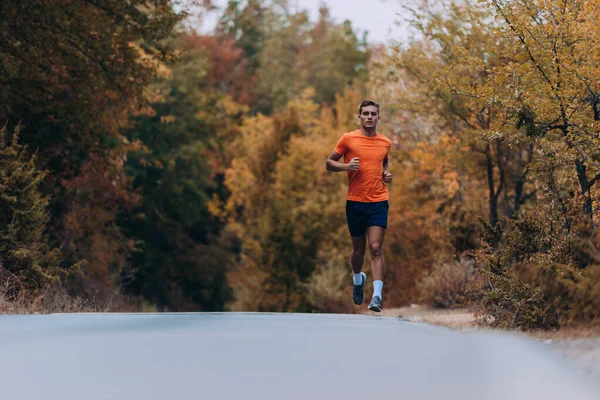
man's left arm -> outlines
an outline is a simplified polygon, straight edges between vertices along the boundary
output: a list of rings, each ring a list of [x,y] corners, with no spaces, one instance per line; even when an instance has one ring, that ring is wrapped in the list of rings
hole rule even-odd
[[[389,161],[387,153],[385,157],[383,160],[383,178],[384,182],[388,183],[392,181],[392,174],[388,171]]]

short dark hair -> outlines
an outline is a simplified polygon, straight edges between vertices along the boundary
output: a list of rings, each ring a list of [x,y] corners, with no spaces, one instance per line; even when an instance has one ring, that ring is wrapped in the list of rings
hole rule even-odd
[[[374,101],[372,100],[363,100],[360,105],[359,108],[359,114],[361,114],[363,106],[364,107],[371,106],[375,106],[377,109],[379,114],[380,105]]]

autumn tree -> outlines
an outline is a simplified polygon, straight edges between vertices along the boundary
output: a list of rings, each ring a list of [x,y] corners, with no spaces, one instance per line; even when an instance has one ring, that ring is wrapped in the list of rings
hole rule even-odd
[[[515,221],[502,228],[488,229],[484,238],[484,248],[477,254],[491,282],[491,288],[483,298],[483,307],[498,325],[515,325],[527,328],[548,328],[561,324],[596,321],[599,313],[590,311],[599,300],[591,290],[597,281],[598,259],[595,247],[597,236],[593,229],[596,217],[594,188],[600,173],[596,159],[598,114],[597,110],[598,38],[597,32],[598,4],[593,1],[567,2],[560,1],[532,2],[516,1],[512,2],[492,1],[489,6],[496,20],[490,31],[498,41],[488,46],[488,52],[499,57],[502,62],[490,66],[464,46],[459,49],[466,63],[486,73],[487,81],[480,85],[460,85],[461,92],[470,97],[469,108],[476,110],[487,106],[495,109],[498,123],[489,133],[511,143],[534,143],[535,149],[528,175],[537,188],[535,206],[522,217],[522,221]]]
[[[527,167],[532,158],[533,146],[525,141],[513,144],[505,138],[492,133],[498,124],[496,108],[486,103],[477,108],[470,108],[462,87],[480,87],[488,81],[488,69],[503,62],[499,52],[489,52],[490,46],[502,50],[508,46],[505,39],[494,36],[490,12],[475,1],[456,1],[434,2],[423,0],[417,5],[405,6],[411,27],[418,33],[418,38],[408,43],[397,43],[384,53],[378,66],[371,75],[377,88],[374,92],[386,101],[390,113],[397,116],[396,126],[408,143],[435,143],[440,136],[449,135],[458,139],[457,147],[467,151],[457,151],[449,155],[457,157],[452,162],[461,176],[461,186],[468,190],[463,194],[480,196],[478,187],[485,188],[488,201],[487,221],[493,226],[505,217],[516,218],[522,205],[531,197],[532,187],[526,187]],[[477,67],[465,62],[462,56],[454,50],[461,47],[480,62]]]
[[[503,135],[524,141],[533,136],[546,155],[553,157],[560,155],[560,163],[571,166],[582,208],[586,216],[591,219],[594,215],[592,188],[600,177],[595,152],[597,145],[597,125],[599,120],[597,76],[598,37],[595,33],[598,10],[595,1],[583,1],[573,2],[551,1],[533,5],[526,2],[510,2],[492,1],[492,7],[503,26],[496,31],[496,37],[502,35],[512,37],[507,48],[492,47],[490,50],[502,55],[505,62],[488,69],[490,78],[488,82],[472,92],[480,105],[483,101],[490,103],[501,112],[499,118],[507,123],[497,129]],[[471,56],[470,61],[479,68],[483,65]]]
[[[0,120],[12,127],[22,120],[21,141],[38,154],[38,167],[49,172],[40,190],[50,197],[49,233],[52,239],[63,244],[64,266],[83,260],[81,274],[73,284],[74,288],[98,299],[106,298],[114,291],[115,279],[124,264],[132,244],[122,235],[114,217],[119,207],[127,208],[138,200],[128,189],[128,180],[122,171],[127,152],[137,144],[125,141],[122,131],[132,113],[142,108],[145,102],[145,88],[154,77],[160,62],[171,56],[163,47],[163,40],[171,34],[184,14],[174,12],[170,0],[101,1],[55,1],[35,0],[17,1],[7,0],[0,3]]]
[[[73,176],[90,150],[97,150],[101,143],[119,138],[119,130],[127,121],[127,112],[140,105],[144,88],[152,78],[155,65],[153,61],[164,57],[161,41],[182,17],[173,12],[171,1],[165,0],[157,1],[137,0],[125,3],[118,1],[85,1],[81,2],[32,0],[18,1],[7,0],[0,5],[1,24],[0,49],[1,120],[8,120],[13,127],[20,118],[28,122],[22,132],[22,139],[40,152],[41,163],[64,176]]]

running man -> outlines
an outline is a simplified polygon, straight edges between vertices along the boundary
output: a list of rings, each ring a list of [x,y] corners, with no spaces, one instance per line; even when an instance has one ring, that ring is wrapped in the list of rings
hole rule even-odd
[[[373,294],[368,309],[379,313],[382,308],[382,293],[384,270],[383,243],[388,217],[388,190],[385,184],[391,182],[392,176],[388,169],[388,155],[391,148],[391,141],[375,130],[380,119],[378,103],[367,99],[360,104],[358,117],[361,125],[360,129],[343,134],[337,143],[326,162],[326,170],[334,172],[347,172],[349,183],[346,205],[346,215],[352,246],[350,261],[353,274],[353,286],[352,297],[355,304],[359,305],[363,303],[366,275],[362,270],[366,248],[367,238],[371,257],[371,265],[373,276]],[[344,157],[344,162],[340,162],[341,157]]]

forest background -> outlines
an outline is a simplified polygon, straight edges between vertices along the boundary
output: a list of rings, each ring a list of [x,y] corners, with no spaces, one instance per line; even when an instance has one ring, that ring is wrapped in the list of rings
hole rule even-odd
[[[325,160],[342,133],[358,128],[358,104],[367,97],[382,104],[379,131],[392,140],[389,226],[385,238],[385,308],[418,303],[440,308],[469,307],[482,323],[503,327],[546,329],[577,325],[597,325],[600,320],[600,236],[597,231],[600,169],[600,0],[490,1],[460,0],[398,2],[415,34],[410,39],[371,46],[349,21],[335,22],[324,5],[316,22],[304,11],[291,11],[285,0],[231,0],[223,10],[206,1],[132,0],[2,0],[0,12],[0,312],[43,312],[76,310],[207,311],[358,312],[351,300],[350,249],[344,211],[347,176],[325,171]],[[188,21],[219,13],[214,32],[199,34]]]

